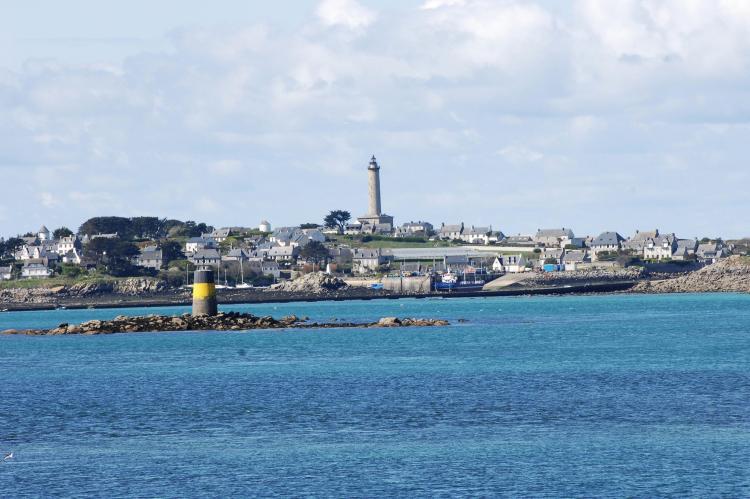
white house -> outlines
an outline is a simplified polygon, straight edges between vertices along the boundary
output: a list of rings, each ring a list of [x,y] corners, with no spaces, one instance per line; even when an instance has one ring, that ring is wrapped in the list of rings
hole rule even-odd
[[[2,266],[4,267],[0,267],[0,281],[6,280],[10,280],[12,277],[12,267],[10,266]]]
[[[37,236],[40,242],[42,241],[46,241],[51,239],[51,234],[50,232],[45,225],[42,225],[39,230],[37,234]]]
[[[26,263],[22,268],[21,277],[26,279],[37,278],[48,278],[52,274],[52,270],[48,268],[42,263]]]
[[[59,239],[56,250],[59,255],[65,255],[71,251],[75,249],[80,248],[80,243],[76,235],[72,235]]]
[[[187,240],[185,247],[185,254],[191,254],[203,249],[214,249],[217,247],[215,239],[199,237],[194,237]]]
[[[492,231],[491,227],[476,227],[472,225],[470,229],[464,229],[463,233],[458,238],[471,244],[489,244]]]
[[[512,255],[500,255],[493,264],[493,270],[501,270],[508,273],[517,273],[526,271],[527,259],[521,254],[516,254]]]

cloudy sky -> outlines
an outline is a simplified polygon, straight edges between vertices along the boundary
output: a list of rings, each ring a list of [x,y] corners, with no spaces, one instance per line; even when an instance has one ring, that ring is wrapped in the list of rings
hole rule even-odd
[[[750,2],[743,0],[431,0],[159,1],[38,0],[5,4],[0,21],[0,235],[34,230],[40,225],[74,227],[94,215],[151,215],[206,221],[215,225],[256,225],[263,217],[278,225],[321,220],[329,209],[347,209],[357,216],[367,209],[366,165],[373,152],[380,160],[384,210],[401,222],[412,220],[489,225],[509,233],[530,233],[541,227],[572,227],[578,234],[656,228],[685,236],[750,236],[750,124]]]

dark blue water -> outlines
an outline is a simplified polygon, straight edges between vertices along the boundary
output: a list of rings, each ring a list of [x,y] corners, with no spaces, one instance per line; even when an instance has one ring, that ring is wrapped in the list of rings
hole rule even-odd
[[[0,496],[339,496],[674,496],[750,496],[750,295],[678,295],[509,298],[297,304],[230,307],[275,316],[294,313],[320,320],[336,318],[363,320],[392,315],[470,319],[469,323],[434,329],[303,330],[236,333],[151,333],[102,336],[40,337],[0,336],[0,450],[15,450],[16,459],[0,466]],[[0,328],[38,327],[125,314],[183,312],[178,309],[0,313]]]

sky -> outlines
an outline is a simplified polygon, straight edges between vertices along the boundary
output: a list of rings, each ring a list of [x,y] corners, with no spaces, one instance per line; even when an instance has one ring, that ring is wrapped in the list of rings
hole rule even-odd
[[[382,208],[400,224],[411,220],[490,226],[507,234],[532,233],[541,228],[570,227],[579,235],[615,230],[626,236],[638,229],[677,233],[680,237],[750,237],[750,167],[750,3],[745,0],[432,0],[158,1],[31,0],[4,4],[0,25],[0,236],[36,230],[40,226],[77,228],[86,218],[103,215],[155,216],[207,222],[216,226],[255,226],[264,218],[276,226],[320,221],[330,209],[346,209],[357,217],[367,210],[367,165],[373,153],[381,164]]]

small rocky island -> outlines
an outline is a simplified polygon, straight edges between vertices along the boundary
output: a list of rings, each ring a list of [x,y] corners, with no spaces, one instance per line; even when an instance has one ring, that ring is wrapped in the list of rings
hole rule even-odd
[[[92,320],[76,325],[64,323],[52,329],[13,329],[2,331],[2,334],[33,335],[61,335],[84,334],[88,335],[140,332],[203,331],[241,331],[263,329],[274,329],[353,328],[414,327],[446,326],[450,324],[447,320],[386,317],[374,322],[361,323],[338,321],[323,323],[311,322],[305,318],[300,318],[293,315],[278,319],[268,316],[262,317],[234,312],[228,312],[210,316],[194,316],[187,314],[176,316],[160,316],[156,315],[140,316],[118,316],[111,320]]]

